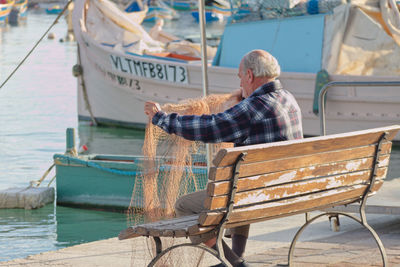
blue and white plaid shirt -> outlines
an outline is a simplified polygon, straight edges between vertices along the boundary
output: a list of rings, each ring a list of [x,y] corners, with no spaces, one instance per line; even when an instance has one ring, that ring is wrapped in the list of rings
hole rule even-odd
[[[175,134],[189,140],[207,142],[205,143],[233,142],[237,146],[266,143],[294,139],[299,139],[303,137],[301,113],[300,109],[293,95],[284,89],[279,81],[275,80],[256,89],[250,96],[231,108],[221,113],[201,116],[189,115],[182,116],[175,113],[167,114],[163,112],[159,112],[155,114],[152,120],[153,124],[158,126],[170,134]]]

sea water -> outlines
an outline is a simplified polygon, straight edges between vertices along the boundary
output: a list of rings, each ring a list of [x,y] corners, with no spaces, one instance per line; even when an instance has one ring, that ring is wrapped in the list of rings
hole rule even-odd
[[[72,67],[76,62],[76,44],[71,42],[59,42],[67,33],[66,21],[62,18],[50,32],[56,35],[55,39],[44,38],[33,53],[0,91],[0,190],[12,187],[27,187],[31,180],[38,180],[53,163],[53,153],[63,153],[65,149],[65,132],[67,127],[77,128],[82,137],[91,150],[97,145],[99,152],[108,153],[139,154],[143,140],[143,132],[105,128],[97,128],[83,125],[79,127],[77,119],[76,79],[72,75]],[[11,209],[0,209],[0,262],[78,244],[116,236],[126,225],[127,220],[125,214],[76,209],[51,205],[35,210]],[[2,83],[30,50],[56,18],[39,11],[29,11],[27,23],[16,27],[2,28],[0,48],[0,80]],[[43,183],[45,187],[54,175],[53,171]],[[119,140],[118,145],[108,140]],[[56,186],[54,181],[50,186]]]
[[[47,35],[13,76],[0,90],[0,191],[12,187],[27,187],[32,180],[38,180],[53,163],[53,154],[64,152],[66,147],[65,136],[66,128],[71,127],[77,129],[77,143],[85,144],[89,149],[88,153],[113,154],[141,154],[144,135],[143,131],[113,128],[95,127],[85,124],[77,124],[77,81],[72,75],[72,68],[77,59],[75,42],[59,42],[67,35],[67,24],[62,16],[58,23],[49,31],[56,37],[50,40]],[[87,242],[114,237],[127,225],[126,215],[118,213],[95,211],[56,206],[52,204],[36,210],[10,209],[0,209],[0,262]],[[57,16],[46,14],[43,9],[29,10],[26,23],[15,27],[0,28],[0,82],[2,83],[23,59],[55,20]],[[187,12],[184,16],[186,26],[183,31],[174,31],[178,22],[166,22],[164,26],[177,35],[189,35],[193,39],[199,36],[199,26]],[[212,34],[221,33],[223,24],[215,23],[209,27]],[[53,172],[44,180],[43,185],[47,186],[54,174]],[[149,23],[144,26],[149,29],[153,24]],[[49,186],[55,186],[55,181]]]
[[[140,154],[143,142],[144,131],[102,127],[93,127],[87,124],[78,124],[77,117],[76,80],[72,75],[72,67],[76,62],[76,44],[72,42],[59,42],[67,33],[66,21],[62,18],[50,32],[55,34],[55,39],[44,38],[32,54],[4,87],[0,89],[0,190],[12,187],[26,187],[30,181],[39,179],[52,163],[53,154],[65,152],[65,131],[69,126],[77,129],[77,143],[88,145],[89,153],[112,154]],[[12,209],[0,209],[0,262],[87,242],[113,237],[126,227],[127,217],[123,214],[61,207],[50,204],[40,209],[34,210]],[[29,10],[27,24],[16,27],[8,27],[0,32],[0,82],[2,83],[21,61],[56,18],[41,11]],[[389,172],[388,179],[400,177],[400,149],[395,147]],[[198,25],[193,21],[190,28],[185,26],[185,34],[198,35]],[[221,24],[213,24],[212,29],[216,34],[220,32]],[[54,173],[44,180],[44,187],[48,184]],[[173,28],[177,24],[171,23],[165,25]],[[49,186],[55,186],[55,181]]]

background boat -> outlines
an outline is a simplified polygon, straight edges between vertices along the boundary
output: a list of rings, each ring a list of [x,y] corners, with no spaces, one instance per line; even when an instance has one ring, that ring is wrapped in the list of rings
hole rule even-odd
[[[23,19],[22,20],[26,19],[27,15],[28,5],[28,0],[16,0],[13,7],[17,9],[19,13],[19,19]]]
[[[45,11],[47,14],[60,14],[63,9],[60,5],[53,5],[53,6],[46,8]]]
[[[26,21],[27,17],[28,4],[28,0],[16,0],[9,14],[8,21],[10,25],[17,25],[23,21]]]
[[[314,4],[284,8],[279,12],[272,12],[269,6],[261,7],[257,14],[234,16],[226,26],[215,56],[210,51],[209,58],[214,58],[213,63],[208,69],[209,89],[210,93],[227,93],[239,87],[237,68],[241,58],[245,53],[253,49],[262,48],[270,52],[278,58],[283,71],[280,78],[284,86],[295,95],[302,109],[304,133],[308,135],[320,135],[320,125],[318,116],[314,114],[314,98],[318,89],[329,81],[397,81],[400,72],[398,36],[395,28],[388,36],[386,24],[380,24],[374,21],[374,16],[388,17],[392,11],[384,6],[358,6],[333,1],[321,1],[317,3],[318,15]],[[99,3],[94,0],[88,1],[88,12],[83,12],[84,0],[78,0],[74,15],[74,28],[80,51],[79,63],[84,73],[78,78],[78,111],[80,120],[92,120],[99,124],[118,125],[128,127],[143,127],[147,120],[143,112],[143,103],[148,100],[164,103],[180,101],[187,98],[200,97],[202,93],[201,65],[199,60],[179,60],[172,58],[155,56],[155,53],[170,52],[175,42],[161,43],[145,33],[143,28],[126,20],[125,23],[135,28],[130,30],[123,29],[126,39],[111,38],[106,32],[108,27],[115,29],[115,26],[99,26],[105,33],[94,32],[89,26],[101,22],[101,18],[94,18],[101,13],[93,11],[93,7],[99,8]],[[400,123],[400,92],[398,87],[384,87],[376,86],[364,88],[352,86],[331,88],[327,98],[327,132],[330,133],[364,129]],[[186,44],[175,48],[174,52],[189,55],[195,55],[194,44]],[[330,75],[321,84],[315,83],[322,70],[327,70]],[[115,16],[122,20],[122,15],[117,12]],[[367,37],[374,33],[373,38]],[[141,34],[135,35],[135,30]]]
[[[222,20],[226,17],[229,17],[232,13],[232,11],[230,3],[226,1],[222,0],[207,0],[209,1],[205,1],[205,18],[206,22],[208,22]],[[199,15],[198,6],[197,4],[192,7],[191,12],[192,16],[194,17],[197,22],[199,22]]]
[[[160,0],[141,2],[143,1],[137,2],[139,1],[134,0],[125,7],[124,11],[129,13],[134,12],[145,11],[146,9],[146,14],[143,21],[146,22],[153,22],[159,19],[168,20],[178,19],[179,17],[178,13],[173,9]]]
[[[3,0],[1,1],[0,2],[0,24],[6,24],[8,21],[8,16],[11,11],[12,8],[14,4],[14,1],[7,0]]]
[[[192,0],[164,0],[164,3],[173,8],[176,10],[183,11],[187,11],[191,10],[194,5],[196,5],[196,2],[198,1]]]

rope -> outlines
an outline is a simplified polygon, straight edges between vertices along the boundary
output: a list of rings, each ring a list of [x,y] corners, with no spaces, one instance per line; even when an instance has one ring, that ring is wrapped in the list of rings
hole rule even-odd
[[[90,115],[93,125],[97,126],[98,124],[96,119],[93,114],[91,105],[90,104],[88,95],[85,83],[83,76],[83,72],[80,76],[80,78],[82,89],[82,91],[86,107]],[[79,43],[77,46],[78,64],[81,65],[81,61],[80,48]]]
[[[20,67],[30,55],[36,48],[43,39],[54,25],[57,23],[59,19],[62,15],[67,9],[69,5],[73,2],[73,0],[69,0],[65,6],[64,7],[60,14],[59,13],[57,17],[55,20],[51,25],[36,43],[33,47],[18,65],[7,78],[1,85],[0,88],[1,90],[2,88],[14,74]]]
[[[36,187],[39,187],[40,185],[50,172],[55,165],[54,162],[43,175],[39,180],[35,181],[36,185]]]

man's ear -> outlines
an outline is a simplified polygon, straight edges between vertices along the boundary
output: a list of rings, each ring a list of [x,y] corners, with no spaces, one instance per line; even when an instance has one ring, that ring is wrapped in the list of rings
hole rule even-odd
[[[254,80],[254,75],[251,69],[247,69],[247,74],[249,78],[249,82],[253,82]]]

